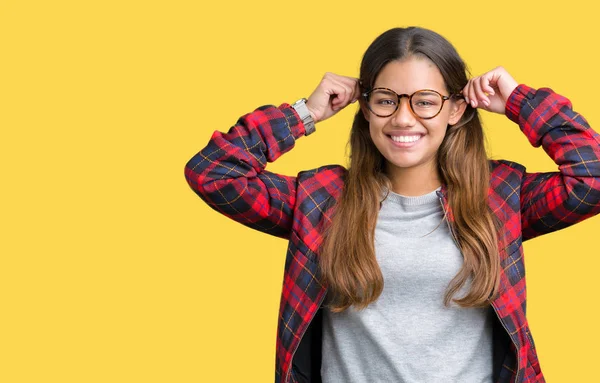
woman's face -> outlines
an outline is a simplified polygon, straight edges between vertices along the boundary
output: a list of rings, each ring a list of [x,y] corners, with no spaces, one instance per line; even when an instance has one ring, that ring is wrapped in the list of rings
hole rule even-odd
[[[458,103],[451,99],[444,102],[442,110],[436,117],[429,119],[422,119],[413,114],[407,97],[402,97],[397,110],[390,117],[379,117],[368,110],[365,104],[361,105],[365,117],[369,121],[370,135],[374,143],[385,159],[388,172],[397,172],[408,168],[419,169],[429,172],[437,170],[436,159],[436,154],[445,135],[448,124],[452,125],[458,122],[464,111],[465,102]],[[387,64],[379,73],[374,84],[374,88],[381,87],[388,88],[399,94],[411,94],[418,90],[431,89],[436,91],[445,96],[449,96],[442,75],[434,63],[428,59],[411,57],[401,61],[394,61]]]

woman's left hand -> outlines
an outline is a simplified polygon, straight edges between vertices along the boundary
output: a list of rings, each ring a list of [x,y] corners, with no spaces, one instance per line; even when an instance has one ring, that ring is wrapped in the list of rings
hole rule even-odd
[[[518,84],[503,67],[500,66],[479,76],[469,80],[462,93],[468,103],[474,108],[478,107],[488,111],[501,114],[505,114],[505,109],[506,101]]]

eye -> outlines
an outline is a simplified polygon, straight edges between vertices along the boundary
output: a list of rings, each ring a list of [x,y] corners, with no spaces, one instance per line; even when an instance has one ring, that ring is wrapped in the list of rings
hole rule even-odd
[[[390,99],[380,99],[376,101],[377,103],[378,104],[386,106],[391,106],[395,105],[395,101]]]
[[[427,107],[434,106],[435,104],[435,103],[428,101],[424,100],[420,100],[415,102],[415,106],[422,107]]]
[[[437,94],[431,92],[427,92],[423,91],[418,93],[414,95],[412,99],[412,103],[414,108],[425,109],[436,108],[440,107],[442,102],[441,97]]]
[[[370,101],[371,105],[375,105],[379,107],[384,107],[386,108],[395,107],[397,103],[397,98],[395,94],[386,90],[382,89],[375,89],[371,95]]]

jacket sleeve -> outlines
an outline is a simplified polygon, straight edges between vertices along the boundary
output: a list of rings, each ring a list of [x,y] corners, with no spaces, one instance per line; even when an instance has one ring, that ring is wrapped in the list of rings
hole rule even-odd
[[[506,105],[506,114],[512,121],[516,122],[534,147],[542,146],[544,150],[558,166],[558,172],[536,173],[525,173],[522,179],[520,198],[522,233],[523,241],[564,228],[600,213],[600,135],[590,127],[584,117],[573,111],[570,101],[566,98],[555,93],[549,87],[536,90],[525,85],[519,85],[511,95]]]
[[[263,106],[239,118],[236,124],[226,133],[214,131],[206,147],[190,159],[185,167],[185,177],[192,190],[213,209],[236,221],[254,229],[282,238],[289,238],[292,222],[296,196],[297,178],[273,173],[265,170],[267,162],[272,162],[294,147],[296,139],[305,134],[305,129],[296,111],[288,104],[282,104],[278,107],[271,105]]]

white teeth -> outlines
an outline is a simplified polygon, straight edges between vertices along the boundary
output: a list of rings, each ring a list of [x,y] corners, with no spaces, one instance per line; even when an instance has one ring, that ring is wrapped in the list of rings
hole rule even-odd
[[[417,136],[391,136],[392,140],[393,140],[396,142],[414,142],[420,139],[422,137],[419,135]]]

